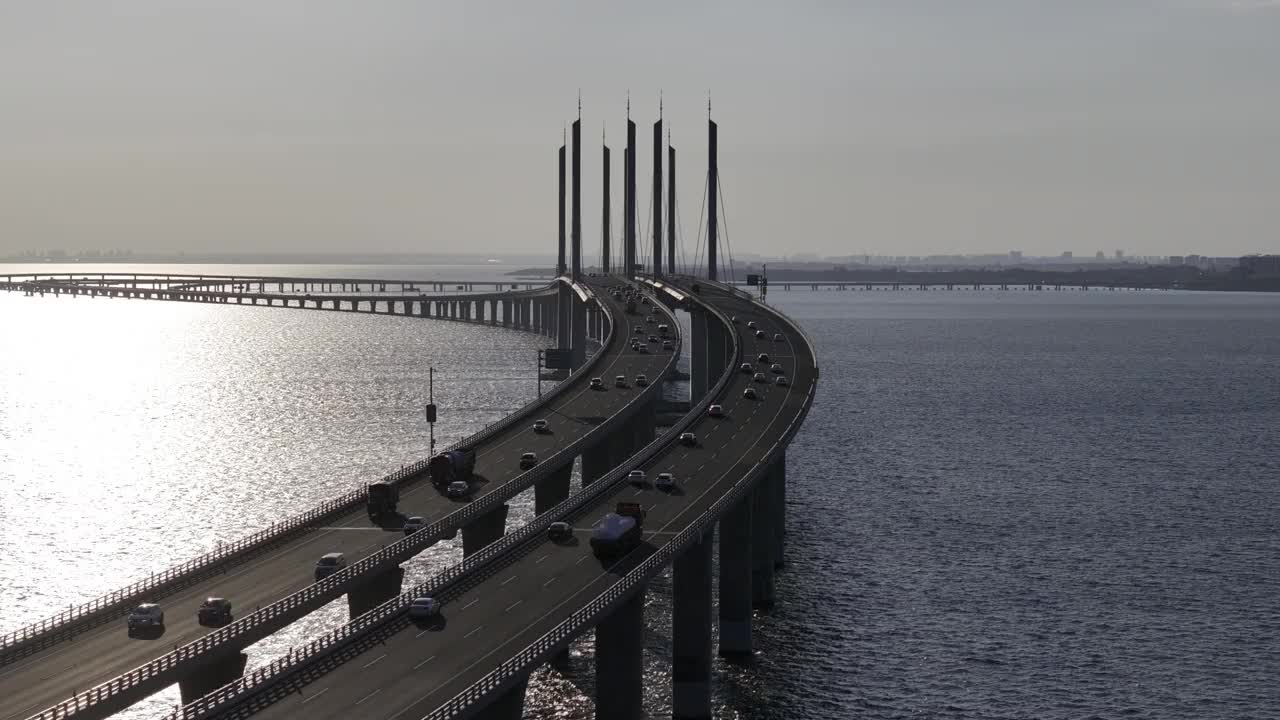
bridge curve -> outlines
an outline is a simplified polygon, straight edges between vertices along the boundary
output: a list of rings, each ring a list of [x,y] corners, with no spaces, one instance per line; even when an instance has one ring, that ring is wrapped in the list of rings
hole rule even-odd
[[[425,460],[388,477],[404,485],[403,512],[437,519],[428,528],[377,552],[372,543],[344,550],[360,560],[346,570],[317,582],[295,578],[300,568],[308,575],[318,551],[307,546],[320,534],[319,523],[338,525],[360,521],[363,493],[356,490],[297,518],[276,537],[260,537],[257,550],[271,545],[271,558],[243,557],[249,567],[231,587],[243,592],[236,603],[263,605],[262,609],[212,633],[194,626],[194,605],[207,594],[226,594],[227,579],[209,571],[230,558],[207,559],[165,603],[190,611],[175,633],[191,642],[163,655],[123,640],[124,632],[101,627],[140,599],[155,599],[156,584],[95,604],[69,623],[49,623],[43,631],[19,633],[21,643],[9,643],[6,666],[0,666],[0,688],[10,709],[0,717],[17,719],[46,706],[36,717],[104,717],[169,684],[198,676],[205,682],[183,687],[187,701],[231,679],[244,667],[241,649],[346,592],[353,618],[399,591],[398,563],[461,529],[465,554],[472,554],[503,535],[507,500],[534,486],[536,510],[541,512],[569,493],[569,477],[575,455],[584,455],[584,473],[599,473],[610,464],[615,447],[596,448],[619,427],[629,426],[636,443],[646,429],[652,435],[652,417],[662,378],[674,370],[676,353],[635,353],[613,328],[624,309],[615,301],[576,287],[574,294],[588,320],[582,334],[593,328],[603,348],[545,397],[464,442],[478,445],[476,473],[490,480],[462,508],[438,494],[427,484],[415,484],[425,473]],[[586,390],[588,374],[602,370],[650,374],[654,384],[599,393]],[[535,302],[554,303],[555,285],[524,299],[525,309],[510,316],[514,323],[555,333],[559,314],[534,312]],[[522,423],[536,412],[552,412],[553,433],[543,436],[530,434]],[[530,471],[519,470],[516,461],[525,450],[538,451],[544,461]],[[82,665],[91,657],[91,673],[49,673],[49,668]],[[56,703],[87,683],[102,682],[90,691]]]
[[[772,573],[781,564],[784,529],[785,450],[812,406],[818,372],[812,341],[792,320],[729,286],[684,278],[670,284],[648,280],[657,295],[693,308],[695,330],[702,317],[704,365],[714,384],[677,424],[615,467],[609,474],[495,545],[309,645],[298,657],[277,661],[183,708],[174,718],[315,717],[519,718],[528,676],[536,668],[562,654],[569,643],[589,629],[596,628],[597,717],[639,717],[643,705],[641,664],[643,595],[649,579],[674,562],[674,694],[677,716],[707,716],[710,710],[711,532],[720,527],[720,653],[731,655],[751,652],[751,610],[772,602]],[[643,501],[648,511],[644,544],[615,562],[601,561],[591,553],[584,529],[620,500]],[[786,387],[760,383],[737,367],[763,351],[784,364],[793,381]],[[673,473],[684,482],[671,494],[629,484],[626,474],[634,468]],[[416,626],[405,614],[414,595],[431,595],[443,603],[442,620],[434,626]],[[568,521],[578,528],[573,543],[550,543],[545,532],[552,521]],[[696,433],[696,447],[681,445],[676,439],[685,431]],[[706,415],[712,401],[724,407],[723,419]],[[755,321],[767,331],[761,339],[746,323]],[[760,396],[756,401],[743,396],[748,386]]]

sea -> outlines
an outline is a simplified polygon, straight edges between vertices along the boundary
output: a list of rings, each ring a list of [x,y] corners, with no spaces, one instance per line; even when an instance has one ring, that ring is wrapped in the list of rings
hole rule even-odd
[[[816,343],[821,373],[815,405],[788,453],[786,564],[776,577],[776,605],[756,615],[753,658],[713,664],[713,713],[721,719],[1280,718],[1280,295],[1151,291],[820,291],[772,289],[767,301],[800,322]],[[536,351],[547,342],[530,334],[430,320],[271,308],[0,294],[0,632],[5,632],[204,552],[426,455],[428,374],[440,413],[436,443],[462,438],[536,397]],[[574,643],[569,671],[538,670],[528,686],[525,718],[575,720],[593,717],[594,674],[591,637]],[[503,280],[504,266],[216,266],[133,267],[138,272],[230,273],[428,280]],[[646,596],[646,712],[653,718],[671,717],[670,574],[654,579]],[[250,649],[250,667],[260,666],[345,621],[346,603],[340,600]],[[461,559],[458,542],[444,542],[408,564],[406,582],[418,582]],[[175,686],[116,716],[137,720],[161,718],[180,702]],[[508,524],[532,517],[532,498],[521,497]],[[73,270],[125,272],[115,264]],[[25,266],[0,266],[0,273],[33,271]]]

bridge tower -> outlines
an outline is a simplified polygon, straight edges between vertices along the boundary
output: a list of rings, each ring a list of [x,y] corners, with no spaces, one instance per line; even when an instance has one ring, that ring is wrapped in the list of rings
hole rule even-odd
[[[574,283],[580,282],[582,274],[581,260],[582,248],[581,205],[581,101],[579,97],[578,118],[572,123],[572,182],[571,253],[572,257],[571,278]],[[587,326],[587,310],[585,301],[578,297],[576,293],[571,293],[569,298],[571,330],[570,344],[571,352],[571,368],[575,370],[584,364],[586,355]]]
[[[652,213],[652,238],[653,244],[651,272],[654,278],[660,278],[663,273],[662,250],[662,217],[663,211],[662,194],[663,190],[662,173],[663,152],[662,143],[662,105],[660,100],[659,119],[653,124]]]
[[[635,124],[630,118],[630,104],[628,98],[626,126],[627,130],[626,163],[625,167],[624,190],[626,201],[624,207],[624,235],[625,273],[628,278],[634,277],[637,271],[636,256],[636,235],[635,231],[636,221],[636,189]]]
[[[710,117],[710,103],[708,103],[708,190],[707,194],[708,202],[707,247],[708,259],[707,278],[713,281],[717,280],[717,249],[718,220],[717,209],[718,168],[717,125]]]
[[[667,195],[667,270],[669,275],[675,275],[676,271],[675,258],[676,199],[676,179],[675,174],[676,152],[670,143],[670,129],[668,129],[668,172]]]
[[[606,275],[611,273],[610,259],[610,150],[602,133],[603,164],[602,183],[602,230],[601,253],[601,272]]]

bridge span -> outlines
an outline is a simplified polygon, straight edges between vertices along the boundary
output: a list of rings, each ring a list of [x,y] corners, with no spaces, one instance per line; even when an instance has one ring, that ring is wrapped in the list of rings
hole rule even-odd
[[[398,564],[460,530],[466,556],[504,535],[508,499],[533,486],[536,512],[544,512],[569,495],[573,461],[581,455],[583,478],[590,481],[607,471],[618,457],[651,438],[663,378],[675,370],[680,340],[677,329],[675,351],[663,352],[660,345],[645,343],[652,352],[638,353],[628,345],[630,333],[614,330],[615,318],[633,320],[611,296],[565,280],[578,316],[570,335],[581,349],[594,337],[601,347],[555,389],[503,421],[458,444],[478,450],[473,493],[465,502],[447,498],[425,479],[425,459],[388,476],[401,486],[400,516],[420,515],[428,519],[429,527],[405,538],[398,522],[374,526],[364,512],[362,487],[220,551],[6,636],[0,646],[0,693],[6,698],[0,718],[49,717],[105,717],[176,681],[188,702],[239,676],[245,666],[244,648],[346,593],[352,618],[399,594],[402,574]],[[500,298],[452,299],[455,318],[482,322],[478,304],[495,302],[512,325],[560,336],[559,290],[554,286],[537,295]],[[119,622],[135,603],[163,599],[169,621],[162,638],[130,639]],[[209,594],[230,597],[238,608],[259,608],[214,631],[196,624],[195,609]],[[319,555],[338,550],[354,561],[350,568],[315,583],[312,572]],[[587,381],[592,374],[653,377],[651,385],[590,390]],[[520,454],[535,451],[543,462],[529,471],[519,468]],[[552,432],[537,435],[528,428],[532,418],[545,416]],[[669,325],[678,328],[666,311],[658,309]],[[336,532],[334,528],[363,527],[367,530]]]
[[[818,374],[812,343],[783,315],[726,286],[685,279],[671,285],[648,280],[648,285],[674,305],[691,302],[695,365],[692,382],[706,389],[685,418],[597,481],[490,548],[312,644],[297,658],[278,661],[183,708],[179,718],[309,717],[322,718],[520,718],[528,675],[543,663],[557,660],[575,638],[595,628],[597,718],[642,718],[643,605],[647,582],[667,565],[674,565],[673,667],[674,717],[709,717],[712,638],[712,533],[719,530],[718,651],[727,657],[751,654],[751,611],[773,603],[775,569],[782,566],[785,529],[785,449],[811,407]],[[588,544],[589,527],[620,500],[641,502],[647,510],[643,544],[620,559],[601,560]],[[431,595],[444,604],[439,620],[423,624],[409,620],[406,607],[416,595]],[[674,473],[679,487],[670,493],[628,481],[631,469]],[[545,529],[555,520],[571,522],[576,531],[570,542],[550,542]],[[777,386],[771,363],[779,363],[791,383]],[[712,401],[724,407],[724,417],[709,417],[706,410]],[[677,440],[682,432],[694,432],[695,445]],[[766,383],[754,379],[756,370],[766,373]],[[753,372],[738,370],[745,361]],[[750,387],[758,398],[743,396]]]

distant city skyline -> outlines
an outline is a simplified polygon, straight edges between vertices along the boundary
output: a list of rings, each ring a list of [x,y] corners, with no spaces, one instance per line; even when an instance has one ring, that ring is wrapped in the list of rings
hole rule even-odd
[[[0,156],[0,257],[38,248],[152,252],[551,253],[555,242],[555,155],[564,125],[575,117],[579,87],[583,100],[584,258],[598,255],[601,133],[613,150],[614,234],[620,234],[623,123],[628,90],[638,131],[639,235],[648,238],[650,124],[657,118],[659,91],[680,164],[679,225],[687,254],[696,246],[703,188],[707,91],[719,128],[727,239],[735,253],[910,256],[1023,252],[1029,255],[1173,255],[1236,256],[1280,247],[1273,205],[1280,186],[1280,96],[1272,77],[1280,62],[1280,3],[1236,0],[1092,0],[1046,4],[1002,0],[734,5],[659,2],[613,9],[591,4],[447,3],[423,6],[125,1],[68,10],[54,4],[15,0],[0,7]]]

